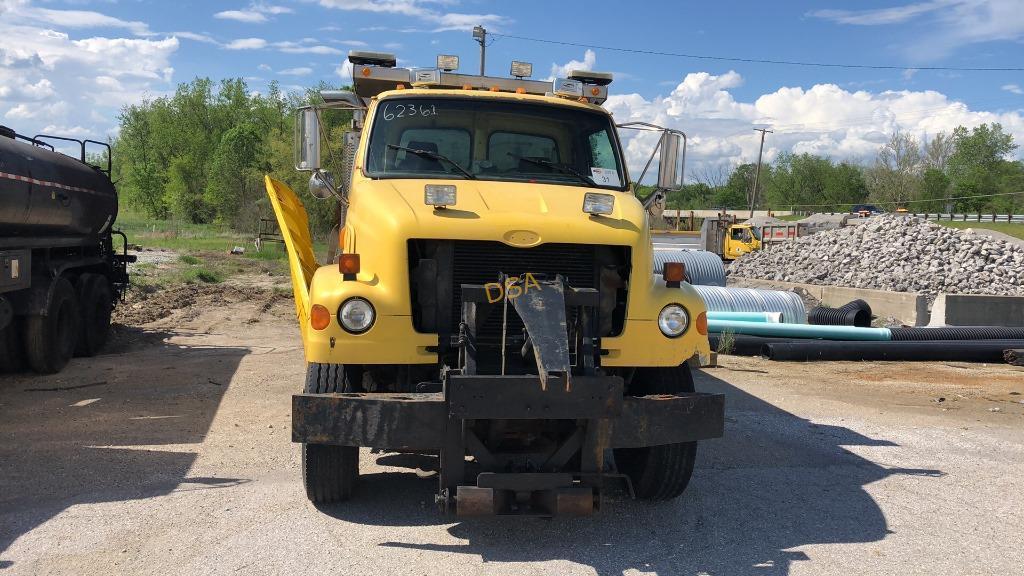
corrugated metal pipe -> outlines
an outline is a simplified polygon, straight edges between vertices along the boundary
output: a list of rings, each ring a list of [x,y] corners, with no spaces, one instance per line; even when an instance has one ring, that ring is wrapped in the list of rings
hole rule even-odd
[[[679,262],[685,265],[687,282],[693,285],[703,285],[724,287],[726,283],[725,267],[721,258],[712,252],[701,250],[669,250],[667,251],[654,251],[654,265],[653,269],[655,274],[662,274],[665,262]]]
[[[818,325],[826,325],[870,327],[872,318],[872,311],[869,304],[863,300],[857,299],[837,308],[821,306],[812,308],[808,314],[808,323]]]
[[[807,320],[806,308],[801,297],[793,292],[742,288],[695,285],[694,288],[702,298],[709,312],[777,312],[783,315],[782,322],[789,324],[804,324]]]
[[[1004,361],[1004,350],[1024,347],[1024,340],[1000,340],[954,341],[931,341],[844,342],[826,341],[812,341],[764,344],[762,355],[766,358],[777,361],[950,361],[1000,363]]]

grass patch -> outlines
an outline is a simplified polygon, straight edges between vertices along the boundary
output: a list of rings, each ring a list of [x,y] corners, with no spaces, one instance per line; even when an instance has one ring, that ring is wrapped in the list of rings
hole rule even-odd
[[[198,265],[201,261],[200,259],[190,254],[183,254],[179,257],[179,261],[185,264],[190,265]]]
[[[729,355],[735,350],[735,333],[729,330],[725,330],[719,333],[718,344],[716,351],[718,354]]]
[[[207,268],[200,267],[187,270],[183,273],[183,278],[186,283],[207,283],[214,284],[224,282],[224,275],[219,271],[207,269]]]
[[[991,230],[1003,233],[1020,239],[1024,239],[1024,224],[1010,223],[1005,222],[1001,223],[985,222],[960,222],[938,221],[941,225],[958,229],[967,229],[967,228]]]

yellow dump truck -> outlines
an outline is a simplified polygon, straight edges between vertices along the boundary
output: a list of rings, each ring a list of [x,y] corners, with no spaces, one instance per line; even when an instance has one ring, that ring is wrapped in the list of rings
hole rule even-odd
[[[693,471],[697,441],[723,434],[723,396],[696,392],[687,360],[709,354],[704,303],[683,278],[683,266],[667,266],[664,277],[653,273],[651,240],[641,199],[633,194],[616,127],[603,104],[611,75],[584,71],[550,82],[527,80],[520,62],[511,79],[458,74],[450,56],[438,59],[438,69],[399,69],[392,54],[352,52],[354,91],[323,91],[323,103],[298,111],[296,168],[311,171],[310,192],[342,204],[338,253],[322,264],[315,259],[302,201],[284,184],[267,177],[267,189],[286,242],[307,366],[304,390],[292,398],[292,438],[302,445],[302,475],[308,499],[320,504],[348,500],[358,489],[360,446],[438,456],[437,504],[443,511],[464,516],[588,514],[600,507],[602,489],[623,489],[642,499],[670,499],[684,492]],[[658,132],[658,182],[661,190],[681,187],[685,134],[646,125],[629,126]],[[330,108],[353,110],[353,130],[340,142],[327,142],[319,115]],[[328,144],[344,152],[345,173],[336,178],[321,168],[319,148]]]
[[[702,249],[716,253],[724,260],[728,261],[737,259],[743,255],[761,249],[762,241],[760,229],[745,223],[737,223],[731,217],[724,216],[717,218],[707,218],[702,222],[700,241]]]

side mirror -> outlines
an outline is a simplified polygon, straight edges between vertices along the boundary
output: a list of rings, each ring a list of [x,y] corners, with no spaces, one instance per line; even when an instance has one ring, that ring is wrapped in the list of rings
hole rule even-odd
[[[321,167],[320,158],[320,141],[319,118],[316,110],[312,108],[303,108],[298,111],[296,119],[295,136],[295,169],[301,171],[315,171]]]
[[[312,196],[322,200],[339,195],[335,187],[334,178],[331,172],[323,170],[315,170],[311,176],[309,182],[309,191]]]
[[[660,153],[657,186],[662,189],[673,191],[682,189],[686,147],[685,136],[680,132],[665,130],[662,135],[660,146]]]

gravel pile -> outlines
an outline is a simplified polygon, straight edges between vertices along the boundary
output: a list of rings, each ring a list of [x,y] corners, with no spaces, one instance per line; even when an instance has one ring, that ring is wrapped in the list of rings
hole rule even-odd
[[[970,230],[957,230],[910,217],[884,215],[871,218],[861,225],[821,232],[753,254],[744,256],[730,266],[729,275],[749,278],[907,292],[919,292],[933,297],[940,292],[970,294],[1024,295],[1024,247],[977,234]]]

